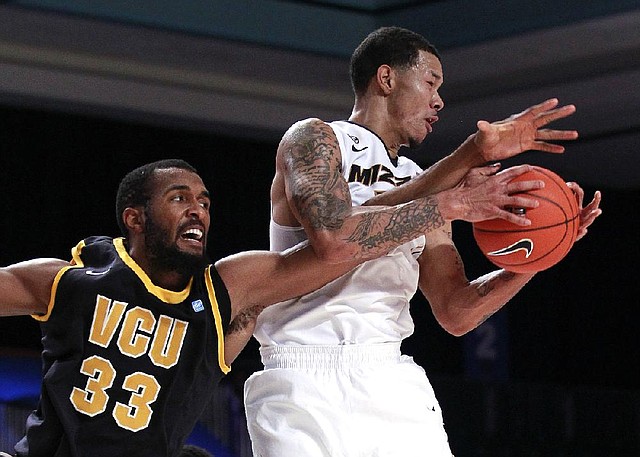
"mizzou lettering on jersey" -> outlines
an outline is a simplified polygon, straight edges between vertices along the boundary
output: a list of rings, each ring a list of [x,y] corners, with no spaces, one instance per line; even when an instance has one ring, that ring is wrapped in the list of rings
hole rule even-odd
[[[357,164],[353,164],[350,169],[349,173],[348,182],[357,182],[367,186],[370,186],[377,182],[385,182],[393,185],[394,186],[398,186],[410,180],[412,176],[400,177],[394,176],[393,172],[387,167],[381,164],[377,164],[369,168],[363,168]]]

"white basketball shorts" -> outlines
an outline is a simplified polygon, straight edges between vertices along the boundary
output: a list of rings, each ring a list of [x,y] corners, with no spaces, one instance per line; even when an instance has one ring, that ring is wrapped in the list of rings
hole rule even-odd
[[[261,349],[265,370],[253,374],[245,383],[245,404],[249,431],[255,457],[452,457],[443,423],[441,410],[424,370],[409,357],[401,355],[399,342],[386,344],[330,346],[280,346]]]

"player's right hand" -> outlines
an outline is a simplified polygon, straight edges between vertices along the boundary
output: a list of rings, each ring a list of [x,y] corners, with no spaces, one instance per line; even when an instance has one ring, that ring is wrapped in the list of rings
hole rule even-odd
[[[442,216],[447,220],[464,220],[470,222],[499,218],[506,220],[520,226],[527,226],[532,223],[529,219],[504,209],[510,207],[534,208],[538,206],[538,202],[535,198],[521,194],[526,192],[543,188],[545,182],[538,180],[512,182],[513,179],[533,169],[530,165],[519,165],[500,171],[500,164],[495,165],[474,168],[469,171],[461,182],[453,188],[437,195],[438,207]]]

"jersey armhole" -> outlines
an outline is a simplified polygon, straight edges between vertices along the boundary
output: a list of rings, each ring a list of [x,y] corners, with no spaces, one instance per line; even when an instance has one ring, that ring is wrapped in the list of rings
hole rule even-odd
[[[61,269],[56,275],[53,282],[51,289],[51,293],[46,314],[42,315],[36,314],[32,314],[31,317],[36,320],[42,322],[46,322],[49,318],[53,309],[55,302],[56,295],[59,282],[63,274],[68,270],[75,267],[73,266],[66,266]]]
[[[218,363],[221,370],[225,375],[229,373],[231,369],[226,363],[225,357],[224,329],[229,323],[222,320],[228,321],[230,318],[230,300],[226,288],[215,267],[209,265],[205,272],[205,281],[214,318],[218,344]],[[220,305],[223,306],[222,311]]]

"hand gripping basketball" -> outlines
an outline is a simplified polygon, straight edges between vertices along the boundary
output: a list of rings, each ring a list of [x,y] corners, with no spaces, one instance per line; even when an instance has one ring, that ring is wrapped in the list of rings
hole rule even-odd
[[[537,208],[509,208],[513,213],[526,215],[532,222],[530,226],[519,226],[501,219],[494,219],[473,223],[473,234],[477,244],[485,256],[497,266],[513,272],[526,273],[538,272],[550,268],[565,257],[575,242],[580,222],[577,198],[561,177],[546,168],[534,166],[533,170],[517,177],[512,181],[542,180],[546,183],[544,188],[523,193],[537,199],[540,203]]]

